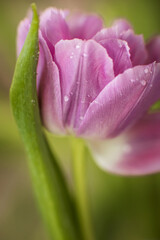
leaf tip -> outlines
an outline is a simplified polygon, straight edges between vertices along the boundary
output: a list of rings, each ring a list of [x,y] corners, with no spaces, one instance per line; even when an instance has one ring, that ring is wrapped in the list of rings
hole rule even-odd
[[[33,18],[34,20],[38,20],[37,7],[35,3],[32,3],[31,6],[33,14]]]

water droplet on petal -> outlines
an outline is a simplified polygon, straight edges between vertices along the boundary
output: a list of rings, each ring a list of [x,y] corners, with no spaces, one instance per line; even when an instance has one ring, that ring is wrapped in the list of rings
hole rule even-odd
[[[83,57],[87,57],[88,55],[85,53],[82,54]]]
[[[144,80],[141,80],[141,84],[144,86],[148,83]]]
[[[70,59],[73,59],[73,55],[72,56],[71,54]]]
[[[118,43],[120,48],[124,47],[122,46],[124,45],[120,42]]]
[[[134,79],[129,80],[133,83],[134,81],[135,83],[135,79]]]
[[[80,45],[76,45],[76,49],[79,49],[80,47]]]
[[[145,75],[146,74],[149,72],[148,68],[145,68],[144,71]]]
[[[84,117],[82,116],[80,116],[80,120],[83,120]]]
[[[69,101],[69,97],[67,96],[68,95],[64,96],[64,101],[67,102]]]

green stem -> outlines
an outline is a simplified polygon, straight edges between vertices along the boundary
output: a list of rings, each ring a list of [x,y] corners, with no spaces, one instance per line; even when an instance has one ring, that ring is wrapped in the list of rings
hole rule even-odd
[[[89,211],[88,196],[87,192],[86,175],[86,165],[85,152],[86,154],[85,144],[82,139],[78,139],[74,138],[72,140],[72,144],[73,164],[73,171],[74,185],[76,204],[77,210],[77,214],[79,218],[79,222],[81,227],[82,235],[84,240],[93,240],[94,238],[91,223]]]

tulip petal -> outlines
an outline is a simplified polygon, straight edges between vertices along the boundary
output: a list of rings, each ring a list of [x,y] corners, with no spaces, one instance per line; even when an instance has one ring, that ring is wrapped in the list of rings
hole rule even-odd
[[[104,40],[110,38],[118,38],[120,39],[121,34],[126,31],[130,29],[132,30],[132,28],[130,24],[125,20],[121,19],[117,19],[119,20],[114,21],[111,27],[107,28],[104,28],[97,33],[97,34],[92,38],[98,42],[102,40]]]
[[[25,19],[22,21],[20,23],[18,27],[17,34],[17,55],[18,57],[20,53],[24,44],[26,38],[29,31],[30,26],[30,22],[29,19],[25,18],[27,19]]]
[[[133,28],[131,26],[126,20],[122,19],[117,19],[119,20],[114,21],[111,27],[109,28],[104,28],[98,32],[97,33],[94,37],[93,35],[93,39],[97,41],[97,42],[101,42],[99,41],[107,39],[112,38],[118,38],[120,39],[121,34],[126,31]]]
[[[69,27],[68,29],[68,27],[65,19],[66,15],[66,11],[58,10],[54,8],[48,8],[41,14],[40,21],[40,27],[42,34],[43,37],[46,41],[50,48],[50,44],[52,44],[54,46],[59,40],[64,39],[70,39]]]
[[[115,38],[123,40],[127,42],[130,49],[131,59],[133,66],[140,65],[145,63],[147,58],[147,52],[145,46],[144,40],[142,35],[135,35],[134,31],[130,28],[128,23],[128,26],[126,22],[122,23],[121,21],[116,21],[118,22],[114,23],[112,27],[103,29],[94,36],[93,39],[98,42],[111,38]]]
[[[63,107],[63,117],[65,126],[74,128],[78,126],[83,119],[83,117],[87,109],[90,104],[97,96],[106,85],[108,83],[114,78],[113,64],[112,60],[108,55],[105,49],[99,44],[92,40],[84,41],[76,39],[72,40],[63,40],[56,44],[55,49],[55,59],[60,72],[61,80],[62,103]]]
[[[112,25],[112,27],[114,30],[115,31],[119,34],[120,34],[124,31],[126,31],[130,29],[132,29],[132,27],[130,23],[124,19],[118,19],[114,21]]]
[[[47,45],[41,34],[40,34],[39,38],[40,42],[40,52],[38,70],[38,94],[40,109],[42,120],[45,127],[49,130],[54,133],[62,134],[64,131],[63,127],[62,114],[61,95],[61,91],[59,73],[58,69],[55,63],[53,62],[51,54]]]
[[[147,115],[142,119],[132,128],[127,132],[114,139],[103,141],[90,141],[89,145],[94,158],[99,166],[104,170],[109,171],[113,173],[124,175],[141,175],[155,173],[160,171],[160,112],[155,114]]]
[[[124,32],[120,38],[123,40],[127,41],[128,44],[130,48],[131,58],[131,59],[133,66],[144,64],[145,64],[147,57],[148,57],[146,47],[145,49],[145,45],[143,35],[135,35],[133,31],[134,30],[127,30],[129,31]]]
[[[146,62],[150,63],[154,61],[160,62],[160,36],[158,36],[154,38],[147,44],[148,56],[148,61]]]
[[[93,37],[96,33],[102,29],[103,23],[102,19],[99,16],[95,15],[87,15],[79,13],[75,13],[77,14],[73,14],[68,20],[68,26],[69,26],[72,38],[86,39],[87,40]]]
[[[101,138],[114,137],[121,133],[125,129],[135,123],[148,109],[153,103],[159,99],[160,95],[160,64],[153,63],[149,65],[143,66],[137,66],[133,68],[127,70],[122,74],[119,75],[112,81],[102,90],[98,96],[90,105],[84,117],[83,121],[81,125],[77,131],[77,135],[80,135],[87,138]]]
[[[121,73],[122,73],[127,69],[132,67],[132,63],[130,59],[130,54],[129,50],[130,50],[128,46],[127,42],[119,39],[111,39],[113,38],[109,39],[103,40],[99,42],[107,51],[108,55],[112,58],[114,65],[114,72],[116,76]]]

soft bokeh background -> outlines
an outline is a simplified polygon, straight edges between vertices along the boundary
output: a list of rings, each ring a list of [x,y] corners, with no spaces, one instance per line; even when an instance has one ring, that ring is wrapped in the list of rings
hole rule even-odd
[[[32,192],[24,149],[17,131],[11,112],[9,104],[9,89],[11,82],[16,57],[15,50],[16,28],[20,20],[25,16],[31,2],[30,0],[0,0],[0,240],[47,240],[48,238],[44,228],[34,200],[34,196]],[[98,240],[160,240],[160,174],[144,177],[128,178],[120,177],[105,173],[99,169],[90,158],[87,158],[87,166],[88,192],[90,199],[90,204],[95,233]],[[105,21],[108,25],[115,17],[125,17],[131,21],[137,33],[143,33],[146,40],[152,35],[160,33],[160,4],[159,0],[77,0],[59,0],[47,1],[38,0],[36,1],[39,11],[49,6],[54,6],[62,8],[81,9],[85,11],[92,11],[97,12],[102,15]],[[69,150],[66,139],[54,139],[54,145],[66,169],[70,158]]]

